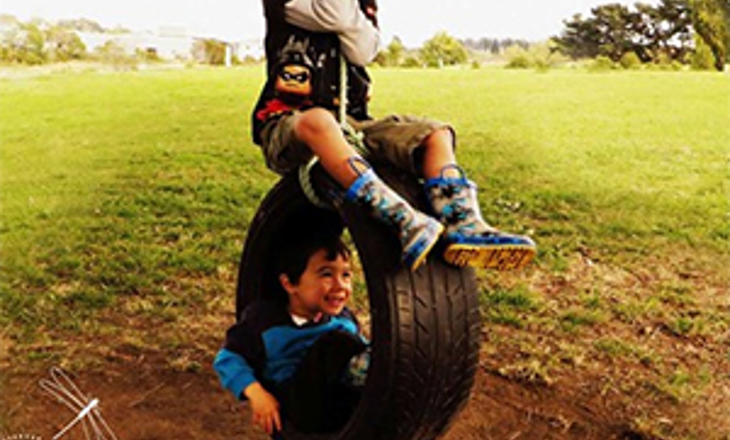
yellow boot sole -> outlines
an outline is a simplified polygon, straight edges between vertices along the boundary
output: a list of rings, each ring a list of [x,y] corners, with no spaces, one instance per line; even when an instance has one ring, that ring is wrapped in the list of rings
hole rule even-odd
[[[468,265],[479,268],[494,269],[504,271],[518,269],[525,267],[533,260],[536,254],[536,247],[524,245],[483,246],[464,244],[452,244],[448,246],[443,255],[444,260],[453,265],[461,267]]]
[[[443,226],[439,224],[438,226],[437,233],[433,234],[433,239],[428,243],[425,246],[419,257],[410,265],[410,270],[415,271],[424,263],[428,255],[436,244],[438,243],[440,236],[444,230]]]

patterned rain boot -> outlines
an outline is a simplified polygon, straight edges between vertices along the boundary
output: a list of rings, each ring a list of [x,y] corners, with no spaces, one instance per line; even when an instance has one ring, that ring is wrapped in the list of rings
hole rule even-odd
[[[358,388],[364,387],[367,378],[367,374],[370,364],[371,355],[369,347],[365,351],[352,357],[347,366],[343,379],[345,383],[353,387]]]
[[[447,226],[444,236],[446,244],[444,259],[451,264],[458,266],[470,265],[477,267],[506,270],[524,267],[533,259],[536,253],[536,244],[529,237],[504,233],[487,224],[483,219],[478,205],[476,187],[473,182],[467,180],[463,171],[459,166],[451,165],[442,170],[441,177],[429,179],[424,183],[427,196],[437,217]],[[445,177],[446,172],[450,168],[458,172],[459,177]]]
[[[371,215],[377,219],[397,229],[402,247],[402,258],[404,262],[412,271],[417,269],[437,242],[444,229],[443,224],[410,206],[406,201],[383,182],[375,173],[373,169],[369,168],[361,173],[357,180],[350,187],[344,196],[347,201],[367,206]]]

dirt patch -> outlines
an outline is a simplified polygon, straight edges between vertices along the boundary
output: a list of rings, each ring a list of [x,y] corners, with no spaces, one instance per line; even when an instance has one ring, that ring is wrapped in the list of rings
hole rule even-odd
[[[254,430],[248,421],[247,410],[223,393],[212,372],[196,373],[173,372],[134,364],[133,368],[108,370],[102,373],[83,373],[74,378],[80,389],[100,400],[101,413],[120,439],[156,440],[189,438],[205,440],[209,439],[242,438],[255,440],[268,438]],[[7,381],[3,393],[3,403],[7,408],[10,421],[6,427],[7,435],[21,433],[37,435],[49,440],[73,418],[72,413],[39,388],[37,382],[47,374],[33,375],[18,374]],[[73,433],[82,438],[82,432]]]
[[[505,439],[516,440],[539,439],[622,439],[626,430],[620,421],[612,417],[606,419],[607,408],[604,403],[575,398],[574,391],[561,387],[556,389],[517,383],[495,375],[484,372],[478,375],[475,390],[466,408],[444,440],[478,440]]]
[[[730,440],[730,330],[726,316],[729,309],[725,276],[687,278],[676,271],[648,269],[630,271],[592,263],[580,257],[563,274],[527,274],[520,278],[482,280],[487,285],[497,285],[506,292],[514,282],[530,286],[528,294],[517,288],[508,300],[482,305],[486,309],[503,307],[504,316],[486,316],[480,366],[471,397],[443,440]],[[250,424],[248,407],[235,401],[221,388],[210,365],[225,329],[233,318],[226,312],[234,307],[230,296],[216,295],[199,304],[187,305],[166,314],[147,313],[146,299],[133,297],[100,317],[104,331],[58,336],[29,345],[13,344],[4,331],[0,337],[0,440],[12,434],[34,434],[50,440],[74,415],[39,389],[38,380],[48,376],[47,365],[60,365],[70,372],[82,390],[100,399],[103,414],[121,440],[190,439],[236,439],[264,440],[269,438]]]
[[[79,388],[89,395],[100,399],[102,412],[120,439],[157,440],[188,438],[205,440],[236,438],[262,440],[269,438],[250,425],[248,407],[236,402],[221,389],[213,372],[209,370],[198,372],[181,372],[155,366],[160,364],[147,357],[134,364],[112,364],[103,372],[73,374]],[[572,377],[569,382],[559,380],[551,386],[537,385],[507,378],[481,367],[470,400],[443,440],[519,440],[542,439],[651,440],[660,438],[633,425],[629,414],[610,395],[601,394],[601,381],[590,377]],[[45,439],[50,438],[72,419],[72,414],[40,389],[37,380],[48,376],[45,372],[34,374],[14,372],[7,376],[2,394],[3,416],[9,421],[0,433],[0,437],[20,433],[39,435]]]

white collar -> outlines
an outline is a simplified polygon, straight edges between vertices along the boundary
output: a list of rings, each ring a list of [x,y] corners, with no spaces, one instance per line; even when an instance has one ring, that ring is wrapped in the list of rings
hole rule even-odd
[[[290,312],[290,315],[293,321],[296,325],[300,327],[303,326],[308,323],[316,323],[314,324],[321,322],[324,315],[321,313],[314,319],[309,319],[305,317],[300,316]]]
[[[290,315],[293,321],[296,325],[300,327],[304,325],[309,321],[307,318],[296,315],[292,313],[290,313]]]

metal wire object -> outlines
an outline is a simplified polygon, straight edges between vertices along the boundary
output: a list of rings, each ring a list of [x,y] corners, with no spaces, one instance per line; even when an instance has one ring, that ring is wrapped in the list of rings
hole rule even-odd
[[[99,399],[87,397],[76,385],[63,370],[54,366],[50,370],[50,379],[42,379],[38,382],[41,388],[73,412],[75,416],[63,429],[53,436],[52,440],[60,439],[69,433],[77,425],[81,424],[86,440],[119,440],[102,416],[99,409]]]

